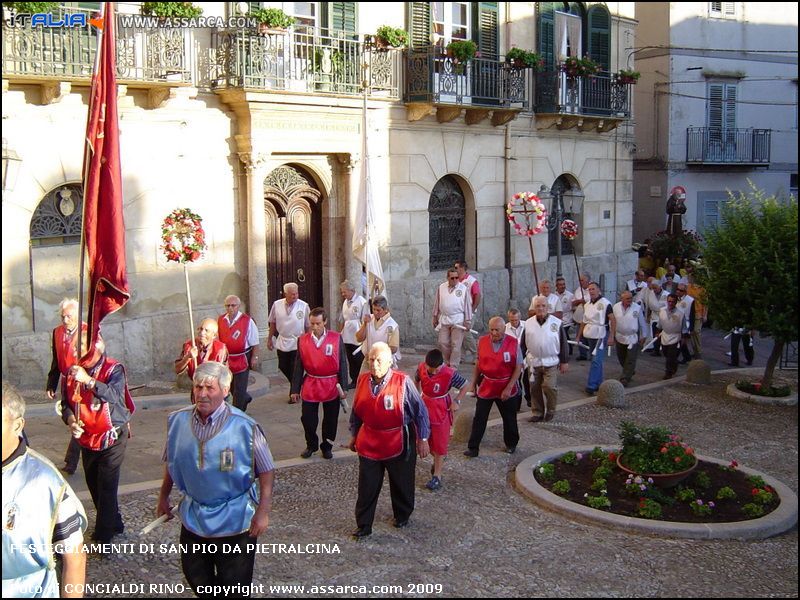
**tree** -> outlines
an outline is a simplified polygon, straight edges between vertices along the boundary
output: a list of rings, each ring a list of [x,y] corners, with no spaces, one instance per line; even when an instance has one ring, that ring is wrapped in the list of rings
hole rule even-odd
[[[766,197],[763,191],[753,188],[753,192],[735,197],[722,209],[723,224],[707,233],[703,257],[708,269],[698,274],[706,290],[709,309],[715,320],[725,328],[742,327],[753,329],[773,338],[774,342],[762,380],[762,388],[772,386],[773,373],[786,343],[798,339],[797,305],[798,301],[798,204],[794,197],[779,200],[774,196]]]

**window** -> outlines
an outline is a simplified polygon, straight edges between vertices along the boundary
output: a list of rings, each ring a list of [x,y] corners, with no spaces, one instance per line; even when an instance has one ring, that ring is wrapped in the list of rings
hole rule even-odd
[[[735,18],[736,12],[736,2],[709,2],[709,16],[715,18]]]
[[[431,17],[435,43],[439,45],[447,45],[450,41],[470,39],[470,7],[468,2],[432,2],[431,7]]]
[[[708,192],[698,192],[698,210],[697,229],[699,234],[715,228],[724,223],[723,214],[723,207],[730,201],[730,197],[727,191],[712,191]],[[735,197],[739,197],[739,192],[733,192]]]
[[[442,270],[452,267],[455,261],[465,259],[465,199],[460,187],[456,180],[451,176],[446,176],[438,181],[431,193],[429,200],[429,243],[430,253],[429,264],[430,271]]]
[[[281,4],[285,13],[295,18],[296,20],[295,26],[317,27],[319,25],[318,21],[319,13],[319,3],[315,2],[285,2]]]
[[[708,87],[707,115],[708,137],[708,147],[707,155],[710,161],[726,161],[733,160],[736,156],[736,109],[737,85],[733,83],[710,83]]]
[[[536,4],[537,16],[537,30],[538,50],[545,62],[545,71],[554,71],[562,56],[582,56],[586,55],[599,64],[602,70],[608,71],[610,67],[611,43],[610,13],[603,5],[597,4],[586,10],[583,3],[541,2]]]

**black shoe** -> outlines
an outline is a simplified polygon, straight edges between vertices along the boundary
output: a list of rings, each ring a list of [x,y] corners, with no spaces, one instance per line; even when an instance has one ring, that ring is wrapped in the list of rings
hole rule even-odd
[[[68,476],[72,475],[76,472],[76,468],[71,468],[66,465],[59,467],[59,471]]]
[[[408,518],[400,521],[396,520],[394,522],[394,527],[399,529],[408,527],[410,523]]]
[[[305,459],[306,459],[310,458],[314,453],[316,451],[311,449],[307,448],[305,450],[301,452],[300,456]]]
[[[479,451],[476,449],[467,449],[463,454],[464,456],[472,458],[476,457],[479,455]]]
[[[596,389],[586,388],[585,391],[586,394],[590,396],[593,396],[597,394],[597,390]]]
[[[541,422],[545,419],[544,418],[543,416],[531,416],[528,420],[528,422],[534,423]]]
[[[653,357],[661,357],[662,355],[663,354],[659,351],[654,351],[652,354]]]
[[[504,448],[504,452],[508,454],[513,454],[515,453],[517,448],[516,447],[508,447]]]
[[[732,363],[727,363],[727,366],[737,368],[739,368],[739,364],[737,362],[736,364]]]
[[[549,422],[553,420],[555,415],[555,413],[551,413],[547,412],[549,413],[544,417],[544,421],[547,422]]]
[[[587,357],[580,356],[575,360],[578,361],[586,361],[588,360]]]
[[[333,457],[332,451],[330,450],[322,450],[322,457],[325,459],[332,459]]]
[[[352,538],[355,540],[359,540],[371,535],[372,531],[371,527],[365,526],[364,527],[360,527],[352,533]]]

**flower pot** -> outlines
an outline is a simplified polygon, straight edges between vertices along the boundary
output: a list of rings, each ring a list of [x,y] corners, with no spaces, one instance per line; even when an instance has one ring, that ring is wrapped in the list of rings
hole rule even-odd
[[[616,462],[618,467],[625,472],[630,474],[637,475],[645,479],[652,478],[654,485],[660,488],[668,488],[673,487],[688,477],[696,469],[698,462],[696,458],[694,464],[689,468],[683,471],[665,474],[647,474],[637,472],[627,467],[622,463],[623,455],[619,455]]]

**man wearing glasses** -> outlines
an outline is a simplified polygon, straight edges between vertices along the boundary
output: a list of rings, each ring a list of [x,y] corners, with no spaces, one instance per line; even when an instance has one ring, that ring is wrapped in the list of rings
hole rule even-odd
[[[434,328],[438,330],[438,345],[443,355],[446,364],[457,370],[461,360],[461,352],[464,336],[470,328],[472,315],[472,303],[471,296],[467,287],[459,281],[459,277],[456,268],[450,268],[447,273],[447,281],[439,286],[434,303],[432,324]]]
[[[228,366],[233,374],[232,392],[233,396],[233,406],[245,412],[248,404],[252,399],[247,390],[249,379],[249,369],[258,369],[259,359],[259,342],[257,326],[250,316],[240,311],[241,301],[237,296],[231,295],[226,298],[224,303],[225,313],[218,318],[218,330],[219,339],[228,348]]]

